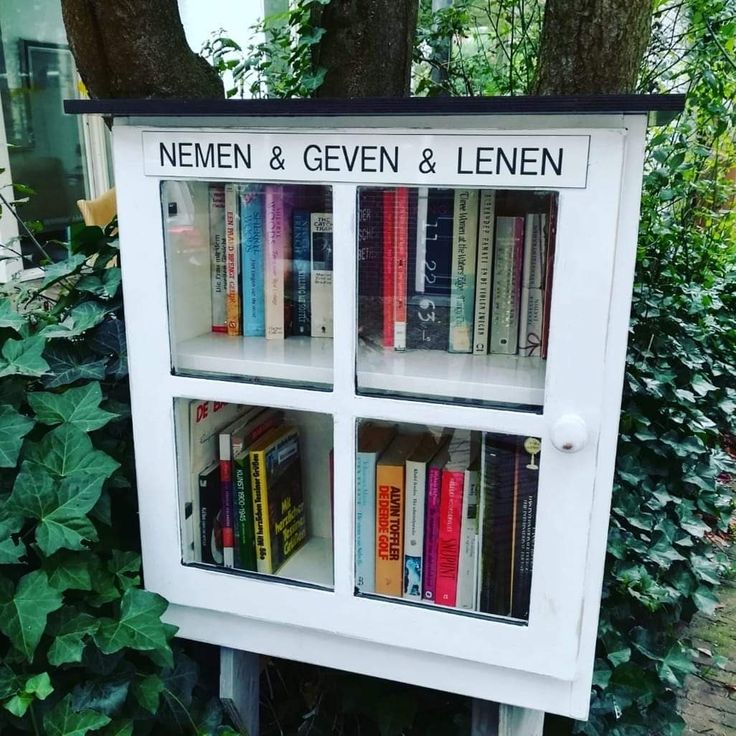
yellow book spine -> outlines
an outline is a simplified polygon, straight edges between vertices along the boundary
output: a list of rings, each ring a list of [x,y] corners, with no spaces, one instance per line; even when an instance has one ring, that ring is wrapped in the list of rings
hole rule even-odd
[[[403,543],[404,521],[404,466],[379,465],[376,470],[376,550],[375,593],[401,597],[403,593]]]
[[[265,456],[265,451],[252,451],[251,456],[251,476],[256,554],[257,572],[268,574],[273,574],[273,567],[271,551],[270,528]]]

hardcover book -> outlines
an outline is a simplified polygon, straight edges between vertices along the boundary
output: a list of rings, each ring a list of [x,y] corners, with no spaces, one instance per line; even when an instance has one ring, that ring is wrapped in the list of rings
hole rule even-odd
[[[519,216],[512,217],[500,216],[496,218],[496,229],[494,251],[494,264],[491,309],[490,353],[515,355],[518,350],[519,316],[520,308],[523,247],[524,241],[524,218]]]
[[[472,352],[474,297],[478,222],[478,206],[479,198],[477,190],[456,189],[454,203],[451,294],[449,344],[449,352],[467,353]]]
[[[224,561],[222,541],[219,463],[215,462],[202,470],[198,475],[198,492],[199,536],[199,548],[198,561],[208,564],[223,565]]]
[[[332,290],[333,268],[333,218],[331,213],[312,213],[310,220],[311,242],[311,337],[333,337],[333,305]]]
[[[360,191],[358,219],[358,290],[359,336],[364,342],[377,347],[383,344],[383,262],[382,239],[383,215],[382,209],[383,199],[382,193],[375,189],[367,188]]]
[[[464,478],[460,545],[458,565],[458,577],[456,606],[461,609],[474,610],[476,606],[478,574],[477,553],[479,532],[478,517],[480,477],[480,462],[478,453],[474,447],[470,467],[464,472]]]
[[[265,336],[264,251],[264,193],[262,187],[255,185],[247,185],[241,195],[241,245],[242,267],[243,321],[243,332],[244,336],[261,337]]]
[[[225,190],[223,184],[210,184],[208,188],[209,202],[210,271],[211,275],[212,321],[212,332],[227,333],[226,300],[226,247],[225,224]]]
[[[442,479],[442,471],[448,459],[448,447],[449,437],[445,437],[439,450],[427,467],[427,481],[425,507],[425,523],[422,584],[422,599],[429,601],[434,601],[436,597],[436,582],[438,559],[438,544]]]
[[[310,239],[311,235],[310,214],[307,210],[295,210],[293,214],[293,262],[292,285],[292,298],[294,311],[293,320],[293,334],[299,336],[311,336],[311,248]]]
[[[486,355],[488,350],[490,327],[490,299],[493,256],[493,232],[495,209],[495,192],[491,190],[481,190],[480,195],[478,236],[478,246],[476,272],[473,347],[473,354]]]
[[[239,184],[226,183],[225,188],[225,223],[226,245],[226,291],[227,299],[226,306],[227,334],[234,336],[241,334],[240,270],[240,245],[239,206]]]

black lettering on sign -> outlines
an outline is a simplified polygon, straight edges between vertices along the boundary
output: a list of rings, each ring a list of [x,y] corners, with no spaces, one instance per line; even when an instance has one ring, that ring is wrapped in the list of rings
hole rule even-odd
[[[247,144],[243,147],[236,143],[224,142],[216,144],[210,143],[204,144],[197,142],[173,142],[167,145],[164,141],[159,141],[159,158],[161,167],[166,165],[178,168],[223,168],[228,169],[251,168],[251,144]]]
[[[527,148],[526,147],[521,149],[521,166],[520,175],[536,175],[540,172],[536,166],[538,163],[538,159],[535,153],[539,152],[539,148],[533,148],[535,147]]]
[[[513,147],[510,160],[503,148],[499,148],[498,147],[497,151],[496,174],[500,174],[501,170],[501,162],[503,162],[509,174],[514,175],[516,174],[517,158],[517,149]]]
[[[351,172],[358,170],[364,173],[381,173],[390,170],[398,174],[399,158],[399,146],[394,146],[392,150],[384,146],[368,145],[359,145],[351,146],[332,144],[322,146],[315,144],[311,144],[305,147],[303,154],[303,162],[306,169],[310,171]]]
[[[556,163],[550,151],[547,147],[543,147],[542,152],[541,174],[545,176],[547,163],[548,163],[558,177],[562,175],[563,155],[563,147],[558,148]]]

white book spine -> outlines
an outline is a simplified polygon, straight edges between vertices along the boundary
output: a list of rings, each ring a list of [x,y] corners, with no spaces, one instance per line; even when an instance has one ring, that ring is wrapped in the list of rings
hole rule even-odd
[[[462,518],[459,558],[456,607],[461,609],[474,610],[476,601],[477,569],[478,520],[479,500],[480,474],[478,470],[466,470],[464,480]]]
[[[524,236],[524,254],[522,274],[522,287],[542,289],[544,285],[545,243],[546,214],[528,214],[525,219]]]
[[[491,319],[490,352],[494,354],[517,354],[518,345],[520,294],[523,240],[523,217],[498,217],[496,219],[494,249],[492,299],[491,303]]]
[[[408,276],[414,279],[414,291],[417,293],[424,293],[425,289],[425,275],[426,253],[428,203],[429,191],[427,187],[419,187],[417,191],[416,243],[416,253],[414,273]]]
[[[520,328],[519,341],[519,354],[528,357],[540,357],[543,331],[544,289],[522,287],[521,294]]]
[[[209,184],[209,224],[210,246],[211,295],[212,305],[212,331],[217,332],[227,332],[226,304],[226,247],[225,224],[225,199],[224,184]]]
[[[422,584],[425,506],[426,476],[426,462],[408,460],[406,464],[406,486],[404,528],[404,590],[403,597],[418,600],[422,599]]]
[[[310,217],[311,277],[310,301],[311,313],[311,337],[333,337],[333,272],[332,268],[333,218],[331,213],[312,213]]]
[[[495,192],[491,190],[481,190],[480,197],[478,235],[478,246],[476,271],[474,323],[473,354],[486,355],[488,350],[490,327],[489,319],[490,315],[491,273],[493,242],[493,229],[495,209]]]

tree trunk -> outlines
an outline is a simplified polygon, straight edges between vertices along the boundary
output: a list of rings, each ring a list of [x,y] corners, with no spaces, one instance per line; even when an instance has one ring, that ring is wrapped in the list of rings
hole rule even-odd
[[[541,37],[536,87],[537,94],[601,94],[630,93],[634,91],[641,63],[650,35],[652,0],[547,0]]]
[[[62,0],[62,13],[70,46],[81,77],[92,98],[216,98],[224,96],[223,86],[215,69],[190,49],[186,40],[176,0]]]
[[[314,64],[327,70],[324,82],[317,92],[318,97],[403,97],[409,95],[412,54],[418,11],[418,0],[332,0],[322,11],[319,23],[326,31],[315,51]]]

